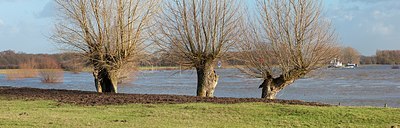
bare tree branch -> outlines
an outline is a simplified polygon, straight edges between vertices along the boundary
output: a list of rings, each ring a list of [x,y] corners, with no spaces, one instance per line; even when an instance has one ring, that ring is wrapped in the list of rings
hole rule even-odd
[[[239,28],[241,22],[242,14],[239,6],[240,2],[237,0],[174,0],[170,1],[164,1],[163,11],[159,16],[157,21],[159,26],[155,27],[158,34],[155,38],[158,45],[171,55],[172,55],[179,59],[175,61],[181,64],[196,68],[198,72],[198,96],[212,96],[213,89],[206,91],[203,89],[210,88],[215,88],[218,76],[215,74],[213,65],[216,59],[221,57],[231,48],[233,44],[237,42],[237,37],[240,33]],[[215,83],[214,87],[210,86]],[[214,79],[210,77],[214,75]]]
[[[60,20],[56,25],[56,29],[52,38],[54,41],[71,50],[81,52],[83,57],[87,59],[93,67],[96,87],[98,92],[117,92],[117,82],[120,77],[124,77],[121,71],[131,70],[139,61],[146,45],[147,35],[148,28],[152,25],[151,18],[156,12],[158,8],[158,4],[159,0],[115,0],[111,1],[105,0],[55,0],[58,5],[60,13]]]
[[[265,82],[259,87],[263,88],[263,92],[262,97],[273,99],[279,91],[305,75],[311,71],[326,65],[329,61],[338,55],[336,40],[336,36],[329,21],[321,16],[321,11],[322,2],[318,0],[258,0],[258,8],[259,12],[257,23],[252,23],[249,27],[245,29],[243,44],[239,46],[241,50],[242,54],[241,58],[246,62],[246,67],[241,70],[250,75],[263,78]]]

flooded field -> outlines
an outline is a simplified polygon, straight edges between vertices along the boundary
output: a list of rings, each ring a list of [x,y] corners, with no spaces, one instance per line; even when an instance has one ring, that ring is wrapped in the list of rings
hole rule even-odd
[[[298,80],[293,84],[280,92],[277,97],[280,99],[295,99],[307,101],[313,101],[334,104],[339,104],[349,106],[378,106],[383,107],[385,103],[390,107],[400,107],[400,70],[391,69],[391,66],[366,66],[353,69],[324,69],[314,72],[309,76],[303,79]],[[122,93],[159,94],[195,95],[196,89],[196,73],[192,71],[166,70],[167,71],[143,71],[137,74],[136,79],[132,83],[120,85],[118,90]],[[261,83],[261,79],[250,78],[235,69],[217,69],[217,73],[221,76],[215,92],[215,96],[220,97],[235,97],[242,98],[246,97],[258,98],[261,94],[261,90],[257,88]],[[64,75],[64,83],[54,84],[42,84],[39,78],[32,78],[21,80],[9,81],[5,79],[5,75],[0,75],[0,86],[29,87],[51,89],[63,89],[76,90],[95,91],[92,74],[88,73],[73,74],[66,72]]]

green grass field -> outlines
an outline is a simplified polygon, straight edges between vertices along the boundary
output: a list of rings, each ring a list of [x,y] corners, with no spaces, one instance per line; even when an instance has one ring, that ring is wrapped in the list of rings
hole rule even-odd
[[[343,107],[319,107],[256,103],[226,104],[195,103],[189,104],[135,104],[112,106],[80,106],[65,104],[60,104],[56,102],[39,100],[35,101],[7,100],[0,98],[0,128],[9,127],[161,127],[228,127],[319,127],[377,127],[382,128],[400,125],[400,109],[390,108]]]

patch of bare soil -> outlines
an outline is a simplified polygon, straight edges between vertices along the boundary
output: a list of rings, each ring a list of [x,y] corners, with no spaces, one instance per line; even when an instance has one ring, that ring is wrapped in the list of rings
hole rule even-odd
[[[0,87],[0,96],[10,99],[37,100],[36,99],[50,100],[54,100],[63,103],[92,106],[97,105],[114,105],[134,103],[141,104],[171,104],[190,103],[205,102],[209,103],[228,104],[238,103],[253,102],[277,103],[284,104],[298,105],[319,106],[331,106],[331,105],[314,102],[306,102],[298,100],[270,100],[258,98],[205,98],[193,96],[173,95],[142,94],[118,94],[102,93],[83,91],[68,90],[46,89],[26,88],[4,87]]]

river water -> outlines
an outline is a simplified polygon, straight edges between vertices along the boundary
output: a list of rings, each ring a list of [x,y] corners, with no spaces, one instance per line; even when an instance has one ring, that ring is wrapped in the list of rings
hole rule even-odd
[[[400,107],[400,70],[391,69],[391,66],[363,66],[355,69],[322,69],[314,72],[305,78],[300,79],[280,92],[277,97],[280,99],[290,99],[318,102],[333,104],[339,104],[347,106],[374,106],[383,107],[385,103],[390,107]],[[190,70],[186,71],[172,70],[162,70],[160,71],[142,71],[136,74],[135,80],[131,83],[119,85],[118,91],[121,93],[160,94],[196,95],[196,84],[197,80],[195,71]],[[258,88],[262,81],[261,79],[251,78],[235,69],[217,69],[216,72],[221,76],[215,91],[215,97],[259,98],[262,90]],[[74,74],[67,72],[64,75],[64,82],[56,84],[42,84],[39,78],[32,78],[12,81],[6,80],[5,75],[0,75],[0,86],[24,87],[28,87],[50,89],[63,89],[74,90],[95,91],[95,89],[92,75],[89,73]]]

